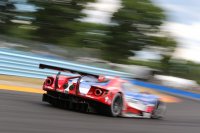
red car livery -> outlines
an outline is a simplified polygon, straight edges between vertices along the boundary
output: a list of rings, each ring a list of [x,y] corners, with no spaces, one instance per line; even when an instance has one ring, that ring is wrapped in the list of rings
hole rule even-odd
[[[43,101],[47,102],[55,106],[62,107],[62,108],[71,109],[83,112],[93,112],[100,113],[105,115],[114,116],[132,117],[153,118],[162,118],[165,112],[166,107],[164,103],[156,96],[151,94],[142,92],[131,83],[127,80],[123,79],[119,77],[101,76],[95,74],[82,72],[59,67],[42,64],[39,65],[40,69],[51,69],[59,71],[57,75],[50,76],[45,79],[43,86],[43,90],[47,91],[43,96]],[[61,75],[60,71],[64,72],[68,72],[78,74],[78,76],[69,76]]]

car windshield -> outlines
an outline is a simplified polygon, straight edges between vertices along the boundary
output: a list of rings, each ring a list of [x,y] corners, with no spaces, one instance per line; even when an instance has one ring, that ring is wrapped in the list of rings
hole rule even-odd
[[[109,81],[109,80],[104,81],[106,82],[99,82],[97,78],[92,76],[83,76],[80,82],[81,84],[96,85],[104,86],[108,85]],[[73,82],[76,83],[78,79],[79,78],[73,78],[75,79],[70,79],[69,82]]]
[[[83,76],[81,80],[81,82],[85,82],[83,81],[88,82],[98,82],[98,79],[93,76]]]
[[[80,82],[98,82],[98,79],[92,76],[84,76],[82,77]],[[77,82],[78,78],[73,78],[68,81],[70,81]]]

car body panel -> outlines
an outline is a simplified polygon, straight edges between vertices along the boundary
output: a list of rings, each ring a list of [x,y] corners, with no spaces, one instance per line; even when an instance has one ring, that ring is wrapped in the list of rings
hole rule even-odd
[[[152,94],[142,92],[131,83],[127,80],[123,79],[119,77],[114,77],[106,76],[102,78],[102,76],[100,81],[95,75],[71,76],[66,76],[60,75],[59,73],[56,75],[47,77],[47,78],[44,82],[43,86],[43,90],[47,91],[47,96],[50,91],[51,95],[52,93],[56,93],[57,97],[57,100],[59,100],[61,95],[65,95],[66,97],[71,96],[74,98],[68,100],[75,101],[77,102],[75,103],[85,103],[90,105],[96,108],[97,105],[93,104],[93,102],[99,104],[107,106],[111,106],[114,98],[119,93],[122,97],[123,106],[122,109],[121,116],[128,117],[136,117],[134,116],[149,118],[157,106],[157,104],[160,100],[161,99],[157,96]],[[97,106],[97,110],[103,110],[103,108],[98,108]],[[59,68],[50,66],[50,68],[54,68],[58,69]],[[66,99],[61,98],[62,99],[61,101]],[[81,99],[82,100],[77,100],[77,99]],[[64,70],[64,68],[61,69]],[[58,91],[58,96],[57,94]]]

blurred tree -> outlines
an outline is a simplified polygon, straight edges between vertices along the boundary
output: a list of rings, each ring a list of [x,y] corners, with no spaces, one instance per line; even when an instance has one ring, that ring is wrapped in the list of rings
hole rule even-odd
[[[81,22],[77,27],[78,30],[79,28],[79,31],[75,33],[74,38],[73,36],[74,40],[73,38],[75,44],[72,46],[77,46],[81,48],[82,47],[88,48],[92,48],[101,50],[102,46],[103,48],[105,44],[102,42],[105,40],[107,32],[107,26],[103,24],[92,23],[86,22]]]
[[[6,8],[2,7],[3,13],[7,15],[4,15],[0,20],[4,20],[0,26],[1,33],[4,33],[9,35],[13,35],[17,37],[35,40],[48,43],[65,45],[69,46],[86,47],[100,49],[102,50],[103,58],[113,62],[126,63],[129,56],[133,56],[132,50],[140,50],[146,46],[169,47],[173,47],[177,44],[170,37],[162,36],[157,36],[160,32],[160,26],[165,18],[163,11],[158,7],[153,4],[150,0],[122,0],[122,8],[117,12],[113,15],[111,25],[107,25],[83,22],[79,20],[85,16],[82,12],[82,10],[87,2],[92,2],[96,0],[43,0],[45,1],[37,0],[27,0],[19,1],[22,3],[20,7],[27,7],[24,9],[28,9],[31,11],[22,11],[23,9],[16,10],[15,3],[8,3],[9,0],[5,0],[7,3]],[[32,6],[30,9],[30,4]]]
[[[35,21],[32,23],[38,28],[33,33],[34,38],[32,39],[48,43],[56,44],[71,45],[75,44],[74,41],[74,35],[78,32],[80,31],[79,26],[81,22],[77,20],[84,16],[83,12],[82,14],[81,12],[84,7],[84,3],[85,4],[90,1],[94,1],[92,0],[62,0],[64,1],[56,0],[43,1],[35,0],[30,0],[30,2],[35,4],[39,8],[37,12],[35,14]]]
[[[163,57],[160,62],[161,64],[161,68],[163,73],[165,74],[169,74],[170,66],[171,63],[170,62],[171,56],[169,55],[163,55]]]
[[[0,2],[0,28],[1,34],[6,34],[8,30],[11,25],[11,22],[10,21],[13,17],[12,13],[11,15],[9,10],[14,8],[14,7],[13,3],[10,3],[9,0],[3,0],[1,1]]]
[[[122,63],[126,63],[129,56],[133,56],[134,53],[131,52],[131,50],[136,50],[134,51],[140,50],[146,46],[154,46],[154,45],[162,47],[174,47],[176,43],[171,39],[166,37],[160,36],[158,36],[160,31],[160,27],[163,22],[164,19],[165,21],[165,16],[162,10],[151,2],[150,0],[122,0],[122,8],[112,16],[112,25],[109,26],[109,30],[108,37],[105,42],[107,44],[103,49],[104,54],[103,57],[105,59],[114,62]]]
[[[34,6],[35,5],[31,5],[27,0],[16,1],[18,0],[4,0],[0,2],[0,26],[1,34],[19,38],[23,38],[30,39],[30,32],[33,28],[31,25],[32,20],[34,19],[33,12],[35,12],[35,10],[30,8]],[[29,8],[27,8],[28,6]]]

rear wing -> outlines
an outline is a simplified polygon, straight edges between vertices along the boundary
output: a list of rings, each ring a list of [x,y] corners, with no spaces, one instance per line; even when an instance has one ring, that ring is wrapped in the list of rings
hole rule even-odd
[[[55,70],[59,71],[57,75],[56,76],[54,89],[56,90],[58,87],[58,81],[60,74],[61,71],[66,72],[68,72],[74,74],[79,74],[79,76],[75,76],[71,78],[78,78],[77,82],[76,95],[78,94],[79,90],[79,88],[80,82],[83,76],[93,76],[97,78],[99,77],[99,75],[90,73],[83,72],[69,69],[60,67],[54,66],[43,64],[39,64],[39,68],[42,69],[48,69]]]
[[[97,78],[100,76],[97,74],[89,73],[76,70],[69,69],[61,67],[54,66],[43,64],[39,64],[39,68],[42,69],[48,69],[60,71],[64,72],[68,72],[74,74],[79,74],[81,76],[93,76]]]

